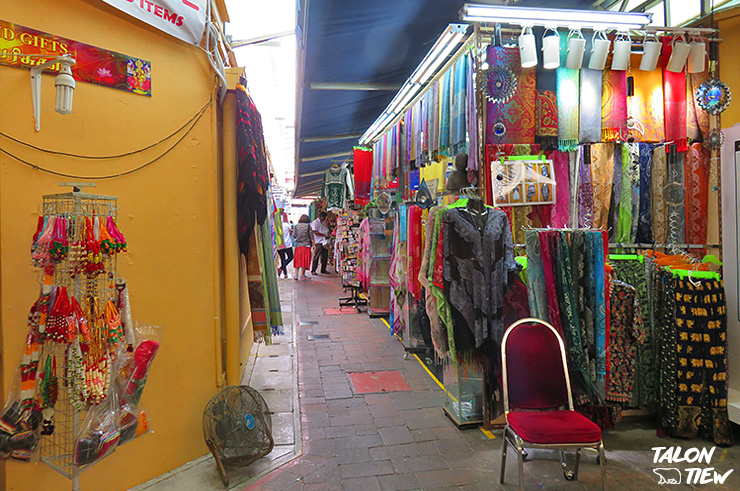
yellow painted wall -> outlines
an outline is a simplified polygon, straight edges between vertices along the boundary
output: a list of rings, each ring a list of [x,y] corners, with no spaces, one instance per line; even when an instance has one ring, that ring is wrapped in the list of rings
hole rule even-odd
[[[119,226],[128,240],[128,252],[119,257],[119,272],[129,283],[134,319],[164,326],[162,345],[151,372],[143,398],[154,432],[118,448],[115,454],[80,475],[82,490],[124,490],[207,453],[202,437],[201,416],[205,404],[218,390],[223,311],[232,308],[223,301],[223,269],[238,262],[223,260],[219,229],[223,224],[221,219],[219,110],[213,100],[191,133],[166,156],[145,169],[126,176],[100,181],[94,192],[119,197]],[[214,91],[214,75],[202,51],[154,29],[96,0],[0,0],[0,19],[49,33],[148,60],[152,62],[152,98],[79,82],[75,91],[73,113],[62,117],[54,112],[53,76],[43,75],[41,133],[34,132],[28,71],[0,66],[0,131],[43,148],[88,155],[110,155],[137,149],[159,140],[185,123],[208,101]],[[28,167],[0,153],[0,337],[2,360],[2,395],[22,353],[28,310],[38,294],[37,276],[30,266],[29,247],[43,195],[63,191],[57,185],[59,181],[81,180],[58,177]],[[0,147],[36,164],[62,172],[83,175],[111,174],[132,169],[160,155],[170,144],[127,158],[91,162],[50,156],[20,146],[0,137]],[[0,488],[10,490],[40,490],[67,489],[72,483],[48,467],[9,462],[0,464]]]
[[[719,46],[720,51],[719,55],[720,61],[720,79],[729,86],[734,93],[740,90],[740,70],[738,70],[737,53],[737,47],[740,46],[740,8],[722,14],[719,18],[718,26],[720,30],[720,36],[723,40]],[[721,127],[728,127],[740,123],[740,104],[738,104],[737,99],[734,97],[732,102],[725,112],[722,113],[722,122]]]

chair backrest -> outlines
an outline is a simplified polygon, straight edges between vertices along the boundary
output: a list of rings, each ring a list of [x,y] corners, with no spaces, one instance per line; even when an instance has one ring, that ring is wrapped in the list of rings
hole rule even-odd
[[[510,326],[505,333],[501,345],[503,386],[505,410],[516,409],[552,409],[565,406],[569,409],[573,409],[571,390],[563,341],[551,324],[538,319],[528,318],[519,320]]]

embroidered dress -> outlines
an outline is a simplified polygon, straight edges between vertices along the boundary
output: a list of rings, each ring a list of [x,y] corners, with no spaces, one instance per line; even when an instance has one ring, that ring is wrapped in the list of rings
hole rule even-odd
[[[611,281],[611,308],[610,331],[610,366],[609,383],[607,389],[607,400],[632,404],[634,380],[635,376],[636,344],[644,341],[644,330],[642,322],[642,314],[635,290],[632,286],[620,281]]]
[[[436,356],[440,359],[444,359],[449,351],[447,337],[447,332],[446,327],[439,316],[437,298],[433,293],[429,277],[429,272],[432,255],[432,248],[436,241],[433,237],[435,216],[440,207],[432,207],[429,211],[425,233],[424,247],[418,280],[423,287],[426,313],[430,321],[431,340],[434,347]]]

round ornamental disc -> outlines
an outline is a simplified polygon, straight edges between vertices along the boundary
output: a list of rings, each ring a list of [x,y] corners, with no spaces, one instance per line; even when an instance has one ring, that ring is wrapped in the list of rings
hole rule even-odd
[[[708,113],[714,115],[721,114],[729,106],[731,99],[731,91],[725,84],[716,78],[711,78],[700,85],[697,91],[696,100],[700,107]]]
[[[517,78],[511,68],[507,66],[501,67],[493,67],[483,71],[482,84],[483,92],[488,100],[495,104],[504,104],[510,101],[513,97],[517,88]]]
[[[250,413],[245,416],[244,421],[245,425],[248,430],[252,430],[254,429],[256,425],[256,421],[254,416]]]

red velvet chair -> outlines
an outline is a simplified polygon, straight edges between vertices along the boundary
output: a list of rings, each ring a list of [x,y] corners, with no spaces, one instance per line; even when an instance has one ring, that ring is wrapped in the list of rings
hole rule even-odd
[[[572,395],[564,345],[560,335],[549,323],[536,319],[529,318],[517,321],[508,328],[503,337],[501,348],[503,371],[504,407],[506,416],[500,482],[504,482],[508,444],[517,450],[519,473],[519,488],[524,491],[523,461],[526,455],[525,448],[550,449],[560,449],[564,476],[569,480],[577,480],[582,447],[598,450],[603,491],[606,476],[604,448],[600,427],[573,409]],[[577,453],[574,472],[568,471],[565,461],[565,450],[572,450]]]

